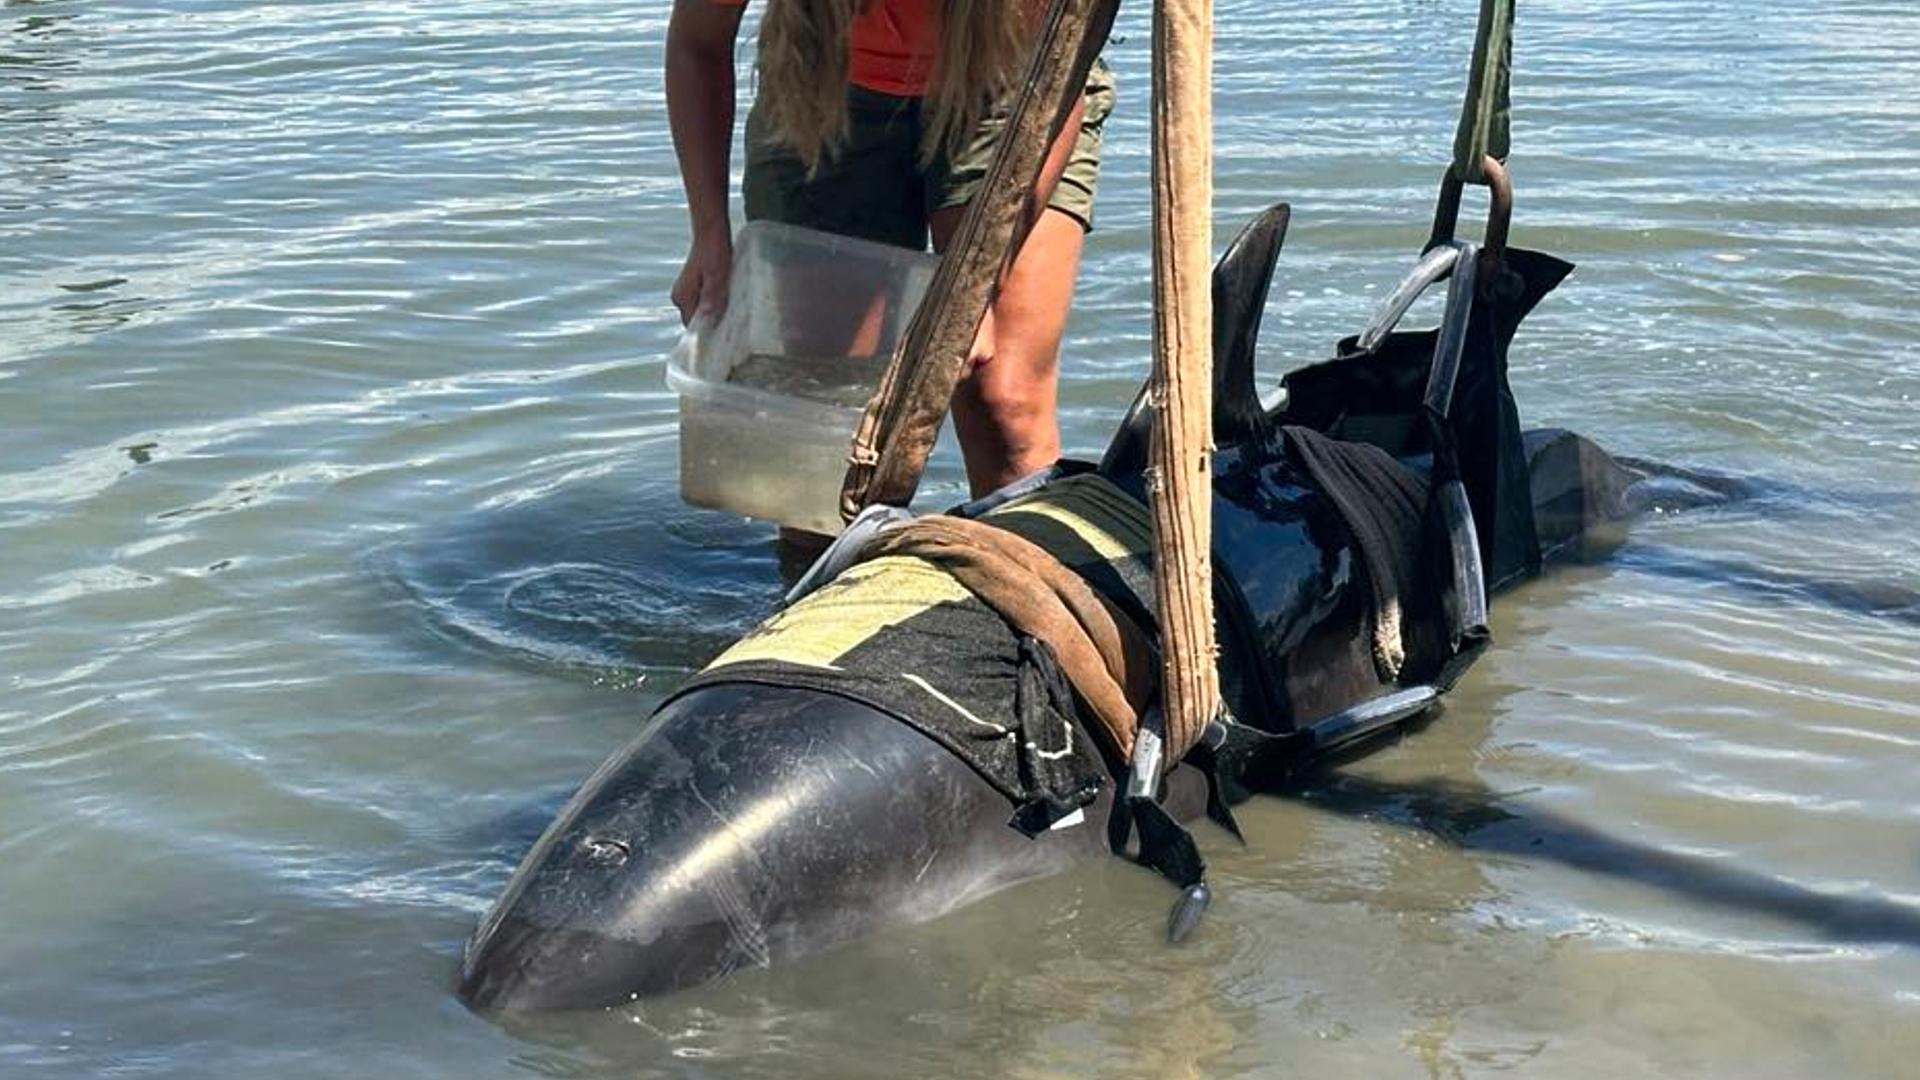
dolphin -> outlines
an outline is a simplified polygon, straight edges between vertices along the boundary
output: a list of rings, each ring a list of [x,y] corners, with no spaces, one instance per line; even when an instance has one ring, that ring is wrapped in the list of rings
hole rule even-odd
[[[606,1007],[804,956],[883,928],[935,918],[999,890],[1114,851],[1119,803],[1109,782],[1086,804],[1038,829],[1012,828],[1008,795],[940,742],[888,710],[820,688],[717,681],[674,696],[583,784],[528,853],[467,944],[457,991],[473,1008],[516,1011]],[[1571,431],[1521,431],[1505,383],[1505,347],[1523,316],[1573,268],[1550,256],[1508,248],[1491,274],[1469,246],[1447,267],[1425,257],[1413,276],[1459,283],[1481,266],[1451,331],[1465,342],[1451,423],[1457,460],[1446,460],[1422,434],[1419,392],[1450,331],[1400,332],[1386,321],[1341,344],[1337,360],[1288,375],[1286,401],[1263,406],[1254,389],[1254,344],[1290,211],[1282,204],[1257,217],[1215,266],[1215,552],[1223,692],[1247,737],[1245,753],[1194,753],[1166,778],[1163,806],[1173,818],[1188,821],[1277,783],[1293,765],[1355,745],[1423,712],[1474,655],[1455,638],[1455,661],[1413,686],[1384,677],[1372,651],[1366,579],[1354,538],[1289,452],[1284,430],[1300,425],[1386,447],[1411,470],[1434,479],[1457,471],[1472,511],[1465,531],[1486,591],[1497,592],[1557,561],[1596,558],[1622,543],[1624,526],[1645,509],[1737,498],[1737,491],[1618,459]],[[1151,406],[1143,397],[1128,415],[1094,474],[1132,499],[1142,499]],[[1409,617],[1443,639],[1460,612],[1441,602],[1415,605]]]

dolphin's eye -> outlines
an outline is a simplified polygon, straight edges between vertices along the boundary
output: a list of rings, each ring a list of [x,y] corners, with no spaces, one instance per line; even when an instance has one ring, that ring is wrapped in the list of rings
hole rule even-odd
[[[621,866],[630,856],[630,848],[626,843],[612,838],[589,836],[582,841],[581,850],[587,862],[610,867]]]

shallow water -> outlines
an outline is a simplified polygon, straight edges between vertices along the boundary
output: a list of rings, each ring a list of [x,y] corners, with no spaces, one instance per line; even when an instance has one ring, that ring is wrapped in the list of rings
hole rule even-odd
[[[1430,725],[1284,799],[1246,808],[1247,848],[1204,832],[1220,898],[1190,948],[1160,947],[1163,884],[1115,861],[1010,891],[939,922],[619,1013],[498,1024],[469,1014],[449,992],[463,937],[570,787],[634,731],[659,696],[759,617],[777,590],[766,528],[682,506],[675,493],[675,412],[661,370],[678,325],[665,298],[685,237],[657,75],[664,5],[433,3],[4,1],[0,11],[0,869],[0,1075],[1211,1075],[1912,1075],[1920,1052],[1920,574],[1911,555],[1920,509],[1920,9],[1903,0],[1531,1],[1520,25],[1516,240],[1582,264],[1522,334],[1514,382],[1530,422],[1574,426],[1618,450],[1760,479],[1757,500],[1643,522],[1618,558],[1532,584],[1496,607],[1497,645]],[[1272,199],[1291,199],[1297,219],[1265,327],[1268,380],[1355,329],[1422,240],[1472,29],[1466,0],[1337,6],[1221,0],[1218,63],[1220,236]],[[1096,454],[1141,377],[1148,343],[1144,11],[1136,5],[1110,51],[1123,87],[1067,352],[1064,409],[1071,450]],[[930,506],[961,490],[950,447],[929,476]]]

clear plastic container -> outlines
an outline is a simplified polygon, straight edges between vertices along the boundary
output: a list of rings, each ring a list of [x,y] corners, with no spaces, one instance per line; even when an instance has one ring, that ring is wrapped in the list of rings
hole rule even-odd
[[[686,501],[827,534],[840,532],[839,497],[852,436],[898,342],[930,281],[938,259],[926,254],[772,222],[751,222],[735,238],[728,308],[716,322],[697,319],[668,358],[667,383],[680,397],[681,494]]]

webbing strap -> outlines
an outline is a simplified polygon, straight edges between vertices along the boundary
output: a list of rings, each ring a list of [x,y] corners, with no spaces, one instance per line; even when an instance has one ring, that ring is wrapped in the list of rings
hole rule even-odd
[[[1153,697],[1156,656],[1147,634],[1122,610],[1048,550],[1022,536],[987,522],[932,514],[882,531],[861,549],[855,561],[891,556],[911,556],[937,565],[1021,633],[1045,643],[1088,708],[1090,729],[1120,758],[1131,757],[1140,715]]]
[[[1419,587],[1424,523],[1429,498],[1428,483],[1382,449],[1372,444],[1334,439],[1306,426],[1286,425],[1280,430],[1290,453],[1335,508],[1352,537],[1366,571],[1366,585],[1371,594],[1372,650],[1376,671],[1384,682],[1397,682],[1407,661],[1406,614],[1401,600]]]
[[[1487,156],[1504,164],[1511,150],[1510,97],[1514,0],[1482,0],[1476,38],[1461,117],[1454,144],[1453,175],[1465,183],[1486,184],[1483,165]]]

